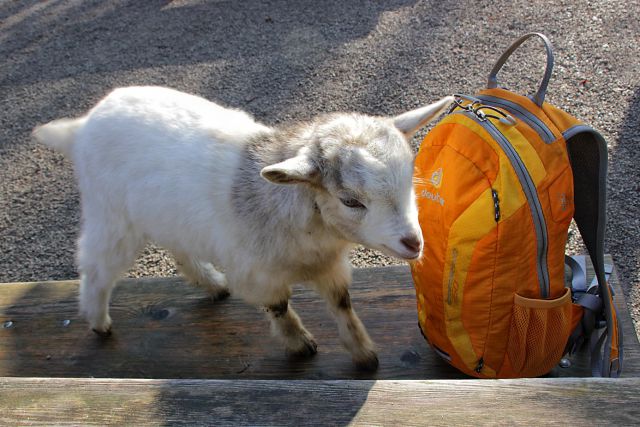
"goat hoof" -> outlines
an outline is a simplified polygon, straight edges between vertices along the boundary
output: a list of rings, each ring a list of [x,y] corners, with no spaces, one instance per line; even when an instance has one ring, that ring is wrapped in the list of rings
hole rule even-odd
[[[230,296],[230,291],[227,289],[223,289],[213,294],[212,297],[214,302],[222,301],[226,299]]]
[[[317,343],[312,339],[310,340],[305,342],[304,351],[304,355],[307,356],[311,356],[317,353]]]
[[[317,352],[317,344],[314,339],[305,338],[301,347],[296,349],[289,349],[288,352],[291,356],[298,357],[309,357],[315,355]]]
[[[110,336],[111,336],[112,332],[111,333],[111,328],[106,329],[105,331],[101,331],[97,329],[93,328],[92,331],[100,337],[102,338],[106,338]]]
[[[354,360],[355,365],[358,370],[372,372],[377,370],[379,365],[379,361],[377,355],[373,353],[365,358]]]

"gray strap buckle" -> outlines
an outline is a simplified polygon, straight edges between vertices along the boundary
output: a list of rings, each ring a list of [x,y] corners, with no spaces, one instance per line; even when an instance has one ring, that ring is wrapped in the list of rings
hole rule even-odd
[[[571,287],[573,294],[582,293],[596,294],[599,293],[597,277],[594,276],[591,282],[587,285],[586,264],[586,257],[582,255],[578,255],[574,256],[565,256],[565,264],[569,266],[572,272]],[[613,264],[605,264],[604,266],[606,282],[608,282],[610,277],[613,272]],[[613,289],[610,285],[611,291],[613,295]]]

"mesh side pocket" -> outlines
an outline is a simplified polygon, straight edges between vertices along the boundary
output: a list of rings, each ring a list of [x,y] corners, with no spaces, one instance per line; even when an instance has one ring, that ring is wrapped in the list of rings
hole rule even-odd
[[[513,371],[520,376],[527,377],[539,376],[547,373],[559,362],[571,331],[571,297],[570,290],[566,289],[562,297],[552,300],[529,299],[516,295],[515,298],[507,352]]]

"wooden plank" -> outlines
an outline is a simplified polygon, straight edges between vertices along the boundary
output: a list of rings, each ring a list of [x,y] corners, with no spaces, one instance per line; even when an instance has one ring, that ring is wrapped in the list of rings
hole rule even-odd
[[[42,378],[0,378],[0,424],[13,426],[38,424],[55,425],[266,425],[445,425],[638,425],[640,421],[640,378],[612,379],[585,378],[505,380],[375,381],[303,381],[169,380],[62,379]]]
[[[353,304],[379,347],[380,367],[374,374],[355,370],[348,354],[339,343],[336,327],[324,305],[312,291],[297,289],[292,303],[319,344],[319,353],[311,359],[288,359],[281,345],[270,336],[266,319],[261,312],[235,299],[214,303],[201,291],[185,285],[180,278],[133,280],[123,280],[115,290],[112,305],[114,335],[105,340],[93,335],[77,314],[77,281],[0,285],[0,376],[49,377],[192,378],[247,379],[393,379],[464,378],[461,374],[438,358],[426,344],[418,329],[415,296],[408,268],[400,266],[356,270],[352,294]],[[617,297],[626,334],[626,376],[639,376],[639,347],[621,292],[616,283]],[[589,376],[585,357],[575,359],[572,369],[555,369],[552,376]],[[13,322],[10,328],[1,327],[7,321]]]
[[[0,294],[0,322],[10,320],[14,325],[8,329],[0,328],[0,376],[110,377],[135,378],[355,379],[452,378],[461,377],[458,372],[433,355],[418,331],[414,289],[406,268],[357,270],[352,296],[353,304],[376,342],[380,343],[380,369],[375,374],[355,370],[349,354],[340,345],[335,324],[324,304],[312,291],[298,288],[292,303],[319,344],[319,353],[311,359],[287,358],[282,346],[270,335],[268,323],[263,313],[235,299],[214,303],[200,290],[189,287],[179,278],[122,281],[115,290],[112,301],[113,335],[105,340],[94,335],[77,315],[77,282],[36,283],[3,285]],[[64,326],[64,320],[70,320],[69,326]]]

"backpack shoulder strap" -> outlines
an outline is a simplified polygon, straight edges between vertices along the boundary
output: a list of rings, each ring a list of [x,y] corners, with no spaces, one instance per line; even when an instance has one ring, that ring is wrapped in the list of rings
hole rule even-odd
[[[622,368],[623,355],[622,348],[622,333],[613,304],[612,292],[606,281],[604,262],[604,238],[606,217],[607,146],[603,137],[589,126],[578,124],[562,132],[566,141],[574,179],[574,198],[575,212],[574,217],[593,264],[599,287],[599,293],[603,302],[603,315],[607,325],[602,337],[597,337],[597,333],[593,334],[592,340],[592,367],[594,376],[615,377],[619,376]],[[599,348],[604,345],[602,356],[599,355]]]

